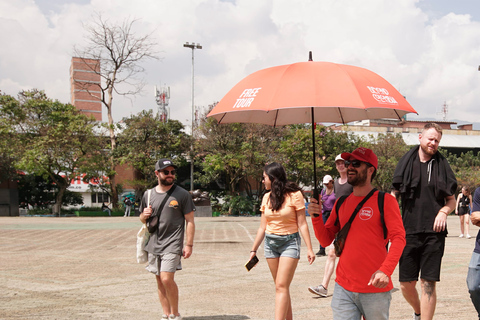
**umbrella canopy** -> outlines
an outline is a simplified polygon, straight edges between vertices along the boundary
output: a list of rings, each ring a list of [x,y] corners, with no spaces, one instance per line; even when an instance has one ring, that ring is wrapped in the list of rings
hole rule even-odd
[[[369,70],[354,66],[325,62],[312,62],[310,51],[310,61],[278,66],[260,70],[248,76],[235,85],[209,113],[206,117],[213,117],[220,123],[257,123],[275,126],[304,123],[312,123],[313,168],[316,167],[315,154],[315,146],[314,123],[319,122],[347,123],[354,121],[372,119],[400,119],[404,114],[416,112],[401,94],[388,82],[377,74]],[[314,169],[314,197],[318,198],[316,170]]]
[[[231,123],[235,122],[250,123],[259,123],[277,126],[302,123],[322,122],[347,123],[353,121],[371,119],[399,119],[407,113],[417,113],[399,92],[388,82],[377,74],[369,70],[354,66],[325,62],[318,62],[308,61],[262,69],[246,77],[233,87],[211,111],[207,116],[216,118],[219,123]],[[312,106],[316,109],[312,120]]]

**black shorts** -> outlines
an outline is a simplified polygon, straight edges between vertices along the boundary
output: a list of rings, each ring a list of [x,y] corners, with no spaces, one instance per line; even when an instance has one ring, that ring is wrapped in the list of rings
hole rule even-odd
[[[399,281],[402,282],[417,281],[419,274],[421,279],[429,281],[440,281],[440,274],[441,264],[445,246],[445,234],[429,233],[422,234],[406,235],[406,245],[399,262]]]
[[[461,205],[458,209],[458,214],[459,216],[467,214],[469,214],[469,209],[468,205],[467,207],[462,207]]]

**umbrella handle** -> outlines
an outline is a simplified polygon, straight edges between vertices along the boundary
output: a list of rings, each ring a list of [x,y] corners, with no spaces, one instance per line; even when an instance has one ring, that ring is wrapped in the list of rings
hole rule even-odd
[[[315,186],[313,191],[312,198],[317,200],[318,202],[319,198],[319,194],[318,191],[317,186]],[[319,214],[313,214],[314,217],[319,217]]]

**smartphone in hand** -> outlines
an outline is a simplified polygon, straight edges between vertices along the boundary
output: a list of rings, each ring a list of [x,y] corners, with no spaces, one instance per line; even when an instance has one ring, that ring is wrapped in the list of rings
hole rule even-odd
[[[259,261],[258,257],[256,255],[254,256],[245,264],[245,269],[246,267],[247,271],[250,271]]]

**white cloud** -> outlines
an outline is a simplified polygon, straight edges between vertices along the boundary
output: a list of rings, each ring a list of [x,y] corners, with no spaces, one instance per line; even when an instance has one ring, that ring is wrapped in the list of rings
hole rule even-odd
[[[201,43],[204,49],[195,50],[195,105],[205,106],[221,99],[226,92],[246,75],[262,68],[307,60],[309,51],[313,51],[314,60],[358,65],[378,73],[399,89],[423,117],[443,118],[437,114],[445,100],[450,107],[448,118],[469,121],[480,118],[476,101],[480,95],[480,74],[477,70],[480,47],[480,23],[470,15],[450,13],[450,9],[435,7],[436,1],[403,0],[399,1],[379,0],[356,1],[352,0],[273,0],[267,1],[245,0],[229,1],[207,0],[184,1],[174,0],[143,0],[135,1],[75,0],[62,2],[22,0],[0,0],[0,29],[9,31],[0,33],[0,70],[0,91],[14,95],[26,88],[44,89],[50,97],[65,102],[70,101],[69,67],[74,44],[81,46],[84,42],[83,24],[88,23],[95,11],[114,21],[135,18],[141,19],[136,26],[137,33],[151,33],[159,44],[161,60],[145,62],[147,86],[144,93],[131,101],[117,96],[114,101],[114,116],[116,120],[144,109],[156,109],[152,87],[165,85],[171,88],[170,106],[172,117],[189,125],[191,112],[191,50],[183,47],[185,41]]]

